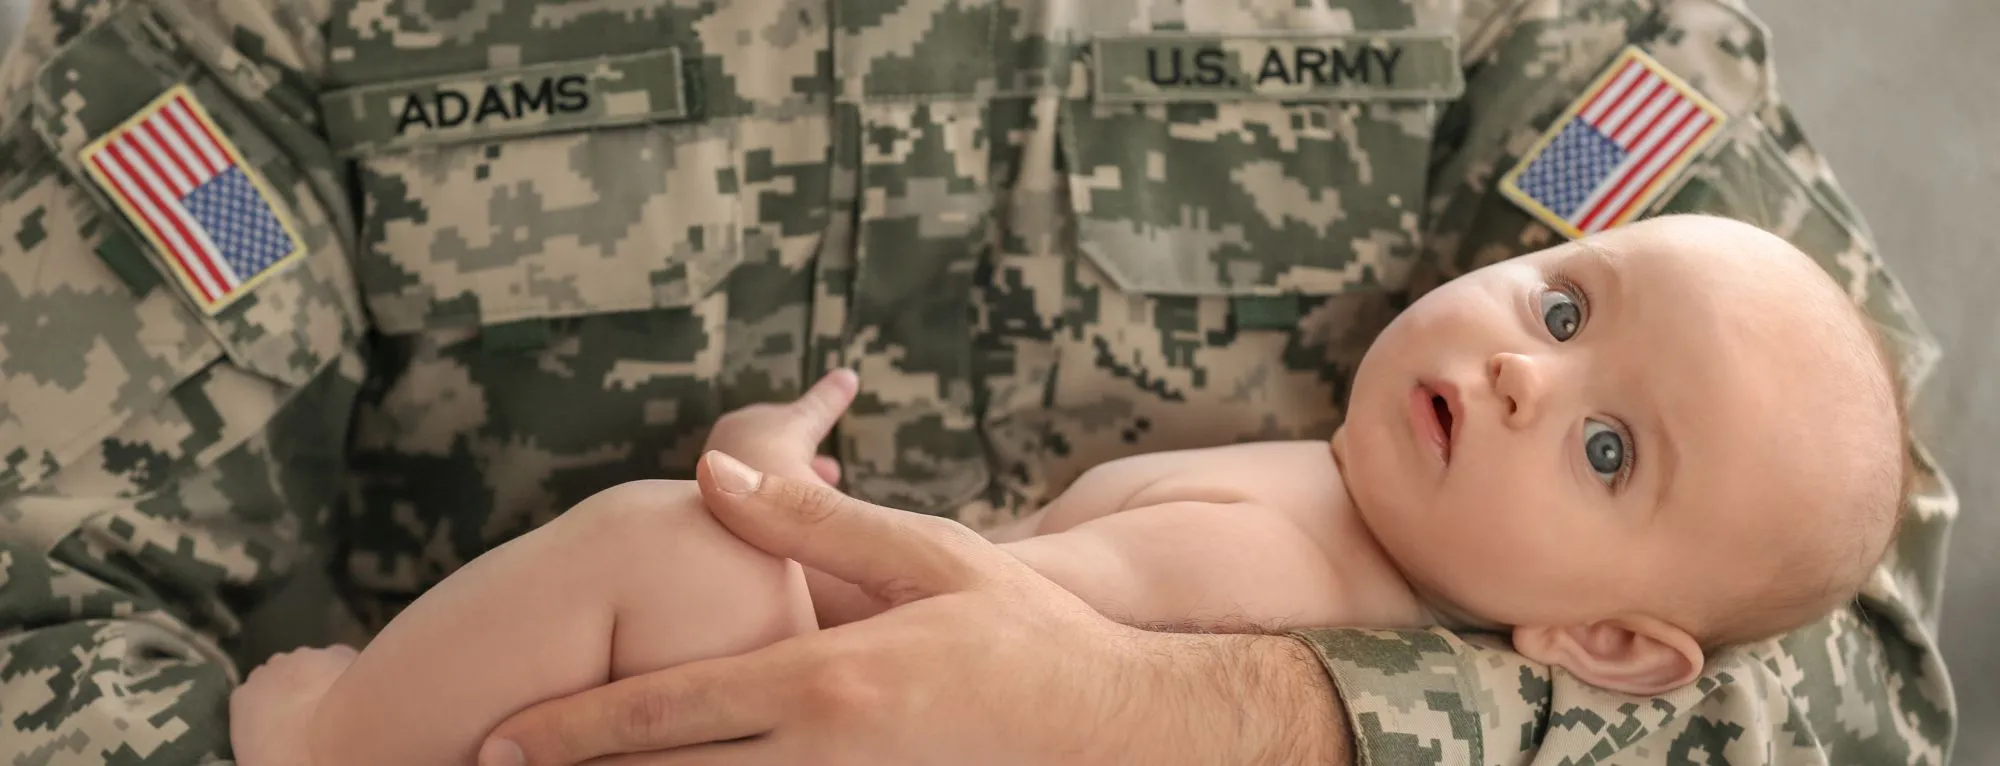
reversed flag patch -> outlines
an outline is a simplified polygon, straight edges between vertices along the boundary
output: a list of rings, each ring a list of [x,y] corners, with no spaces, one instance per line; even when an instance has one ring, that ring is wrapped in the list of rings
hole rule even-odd
[[[1640,215],[1717,134],[1725,118],[1721,109],[1636,47],[1627,47],[1502,180],[1502,193],[1571,239],[1615,227]]]
[[[82,163],[125,215],[163,257],[189,295],[209,315],[217,313],[304,252],[300,238],[274,205],[267,185],[220,130],[184,85],[178,85],[82,150]]]

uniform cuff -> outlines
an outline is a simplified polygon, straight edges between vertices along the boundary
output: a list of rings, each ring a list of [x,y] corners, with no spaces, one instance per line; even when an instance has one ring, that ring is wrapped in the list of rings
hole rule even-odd
[[[1295,631],[1291,634],[1311,647],[1330,675],[1347,715],[1355,764],[1449,763],[1484,763],[1483,731],[1475,700],[1460,662],[1461,641],[1442,629],[1392,631],[1344,629]]]

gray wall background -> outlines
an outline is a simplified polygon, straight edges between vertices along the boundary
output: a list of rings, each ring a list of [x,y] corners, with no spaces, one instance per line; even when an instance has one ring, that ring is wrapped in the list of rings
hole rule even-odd
[[[1922,393],[1915,422],[1960,494],[1961,515],[1953,534],[1940,639],[1962,711],[1954,764],[2000,764],[2000,616],[1993,607],[2000,598],[2000,443],[2000,229],[2000,83],[2000,4],[1981,0],[1748,0],[1771,27],[1781,86],[1815,145],[1822,150],[1871,226],[1886,257],[1944,347],[1944,359]]]
[[[1917,424],[1960,493],[1963,513],[1953,539],[1941,640],[1955,683],[1962,714],[1955,764],[2000,764],[2000,625],[1993,608],[2000,586],[2000,521],[1992,512],[2000,496],[2000,312],[2000,149],[2000,3],[1984,0],[1748,0],[1770,26],[1783,89],[1816,145],[1825,153],[1871,225],[1884,251],[1944,346],[1945,358],[1924,391]],[[12,40],[25,0],[0,0],[0,51]]]

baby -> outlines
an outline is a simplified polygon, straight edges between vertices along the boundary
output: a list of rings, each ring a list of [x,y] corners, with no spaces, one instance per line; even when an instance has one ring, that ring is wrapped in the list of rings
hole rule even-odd
[[[1608,690],[1651,696],[1694,681],[1716,648],[1783,634],[1850,600],[1883,554],[1898,520],[1905,461],[1903,416],[1887,358],[1854,305],[1811,260],[1780,239],[1744,224],[1699,216],[1649,220],[1483,268],[1424,295],[1382,332],[1359,366],[1344,424],[1328,442],[1258,443],[1130,457],[1093,468],[1047,506],[988,536],[1104,614],[1135,625],[1194,622],[1244,631],[1323,626],[1483,628],[1508,633],[1519,653]],[[469,764],[488,730],[527,705],[678,663],[745,652],[791,635],[863,618],[879,608],[855,587],[750,548],[706,513],[691,482],[635,482],[594,495],[544,527],[474,560],[416,601],[358,654],[342,648],[285,653],[254,672],[231,700],[234,747],[243,766]],[[858,385],[845,371],[822,380],[796,404],[755,406],[718,422],[709,445],[770,473],[833,481],[835,470],[812,452]]]

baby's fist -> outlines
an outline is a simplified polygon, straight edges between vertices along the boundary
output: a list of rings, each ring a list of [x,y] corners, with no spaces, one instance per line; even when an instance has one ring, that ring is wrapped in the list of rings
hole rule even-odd
[[[239,693],[253,688],[266,689],[280,689],[323,692],[358,656],[357,650],[347,645],[334,645],[324,648],[301,648],[275,655],[250,673]]]
[[[858,379],[852,370],[837,369],[826,375],[793,402],[756,404],[727,413],[718,419],[703,449],[725,452],[762,471],[773,472],[804,480],[819,479],[831,485],[838,482],[838,465],[829,458],[815,457],[816,450],[851,404],[858,392]]]
[[[340,675],[354,662],[358,654],[352,647],[336,645],[322,649],[304,648],[275,655],[252,671],[228,700],[232,743],[237,760],[245,766],[292,766],[310,763],[306,756],[306,736],[313,712]]]

